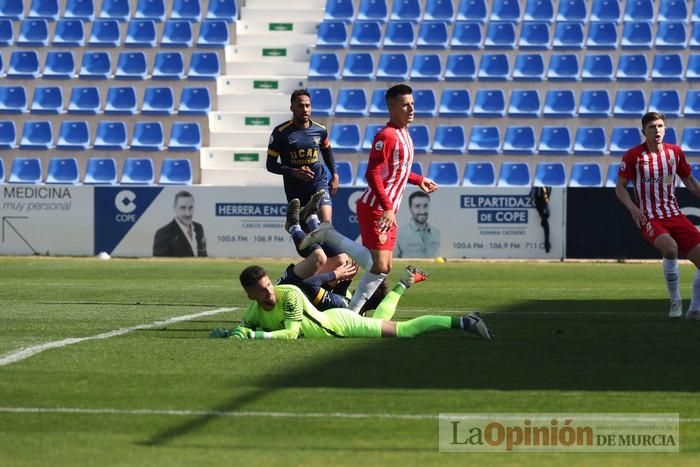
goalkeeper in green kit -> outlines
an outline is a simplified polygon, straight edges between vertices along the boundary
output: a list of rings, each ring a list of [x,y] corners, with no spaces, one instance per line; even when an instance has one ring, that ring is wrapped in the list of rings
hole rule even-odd
[[[495,337],[481,317],[476,313],[458,317],[427,315],[401,322],[391,321],[400,297],[406,287],[401,283],[397,284],[385,297],[377,308],[372,318],[364,317],[344,308],[333,308],[322,312],[317,310],[300,289],[292,285],[273,285],[265,270],[259,266],[249,266],[240,273],[240,281],[248,297],[253,300],[244,313],[242,325],[230,330],[222,328],[213,329],[209,337],[229,337],[243,339],[287,339],[327,337],[349,338],[354,337],[374,338],[385,337],[413,337],[426,333],[446,329],[462,329],[490,340]]]

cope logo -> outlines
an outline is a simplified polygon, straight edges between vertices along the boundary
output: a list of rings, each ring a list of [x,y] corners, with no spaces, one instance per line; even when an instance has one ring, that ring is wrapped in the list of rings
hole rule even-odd
[[[136,223],[136,216],[134,213],[137,207],[136,201],[136,194],[130,190],[122,190],[115,195],[114,202],[115,206],[119,213],[114,217],[117,222],[122,222]]]

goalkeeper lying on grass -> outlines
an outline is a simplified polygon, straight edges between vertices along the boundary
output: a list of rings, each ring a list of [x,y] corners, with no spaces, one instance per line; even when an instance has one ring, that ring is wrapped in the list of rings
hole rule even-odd
[[[320,313],[298,287],[290,285],[273,285],[264,269],[259,266],[249,266],[241,272],[240,281],[249,298],[253,300],[244,313],[242,325],[230,330],[222,328],[213,329],[209,337],[230,337],[242,339],[295,339],[301,337],[414,337],[424,333],[453,328],[467,330],[488,340],[495,336],[477,313],[458,317],[427,315],[401,322],[391,321],[400,297],[406,287],[398,283],[384,299],[371,318],[360,316],[350,310],[342,308],[333,308]]]

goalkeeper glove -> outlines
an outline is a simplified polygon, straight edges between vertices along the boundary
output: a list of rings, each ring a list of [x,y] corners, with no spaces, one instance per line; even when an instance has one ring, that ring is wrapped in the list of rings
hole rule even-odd
[[[231,335],[231,331],[229,329],[225,328],[216,328],[212,330],[211,330],[209,334],[209,338],[226,338],[230,336]]]
[[[239,326],[231,330],[230,335],[231,338],[242,339],[249,339],[254,337],[254,331],[250,329],[243,326]]]

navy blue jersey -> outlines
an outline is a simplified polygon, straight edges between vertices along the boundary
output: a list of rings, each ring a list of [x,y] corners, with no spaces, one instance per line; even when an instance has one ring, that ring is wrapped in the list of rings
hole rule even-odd
[[[320,280],[315,280],[321,276],[315,276],[309,279],[303,280],[293,272],[295,264],[290,264],[278,280],[277,285],[289,284],[297,286],[315,306],[320,311],[324,311],[333,308],[348,308],[350,300],[346,297],[325,289],[321,285]]]

